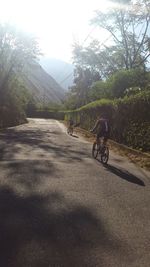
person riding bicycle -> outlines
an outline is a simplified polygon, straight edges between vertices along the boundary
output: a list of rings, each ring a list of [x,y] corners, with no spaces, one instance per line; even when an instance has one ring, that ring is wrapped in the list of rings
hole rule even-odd
[[[69,127],[73,126],[74,124],[74,122],[72,118],[70,118],[69,121]]]
[[[73,130],[74,122],[72,118],[71,117],[68,121],[68,131],[67,129],[68,133],[73,134]]]
[[[103,145],[106,145],[108,139],[110,134],[110,127],[109,122],[105,115],[101,115],[100,117],[95,124],[93,130],[92,128],[91,132],[96,132],[97,136],[96,137],[96,142],[99,143],[100,143],[100,138],[103,138]]]

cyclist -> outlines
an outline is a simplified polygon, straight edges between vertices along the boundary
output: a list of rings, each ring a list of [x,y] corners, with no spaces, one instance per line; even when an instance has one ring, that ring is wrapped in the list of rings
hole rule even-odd
[[[110,127],[109,122],[105,115],[101,115],[100,117],[95,124],[94,128],[90,131],[92,132],[96,132],[97,136],[96,137],[96,141],[99,145],[100,141],[100,138],[103,138],[103,145],[105,146],[109,137],[110,133]]]
[[[68,122],[68,134],[69,132],[72,136],[73,133],[73,130],[74,122],[72,118],[70,118]]]

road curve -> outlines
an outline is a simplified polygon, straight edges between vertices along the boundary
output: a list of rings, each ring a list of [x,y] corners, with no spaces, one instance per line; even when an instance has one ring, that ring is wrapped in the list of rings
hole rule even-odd
[[[100,267],[150,267],[150,181],[147,173],[143,172],[125,159],[111,152],[109,164],[106,168],[91,157],[91,144],[76,135],[72,137],[67,135],[65,127],[56,120],[30,119],[29,123],[0,132],[0,267]]]

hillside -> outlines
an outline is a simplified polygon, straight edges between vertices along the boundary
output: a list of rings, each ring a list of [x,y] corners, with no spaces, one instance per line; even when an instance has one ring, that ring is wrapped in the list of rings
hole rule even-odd
[[[64,89],[56,82],[54,78],[53,78],[37,63],[31,68],[27,70],[29,71],[23,72],[22,79],[25,86],[33,96],[36,101],[39,102],[46,104],[46,103],[50,102],[57,103],[61,103],[64,97]]]
[[[67,90],[69,86],[72,86],[73,82],[73,70],[74,68],[72,64],[68,63],[58,59],[52,58],[42,57],[40,61],[41,66],[45,69],[45,71],[51,75],[63,88]],[[67,79],[65,78],[68,77]]]

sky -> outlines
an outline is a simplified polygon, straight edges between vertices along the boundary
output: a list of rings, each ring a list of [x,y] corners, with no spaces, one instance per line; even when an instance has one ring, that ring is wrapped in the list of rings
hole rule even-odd
[[[67,62],[71,62],[72,54],[72,47],[74,42],[77,42],[81,44],[85,44],[89,42],[94,38],[104,41],[108,37],[107,33],[100,29],[90,25],[90,21],[94,16],[94,10],[103,10],[110,6],[110,2],[106,0],[4,0],[0,0],[0,22],[6,22],[11,23],[22,29],[27,32],[33,33],[38,39],[41,49],[45,56],[50,57],[57,58],[63,60]]]

